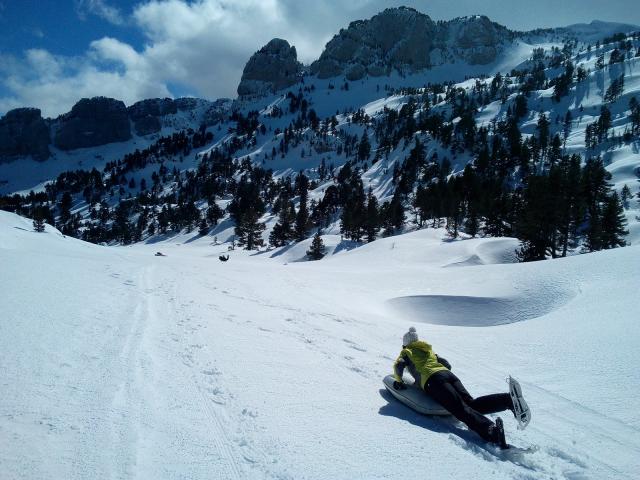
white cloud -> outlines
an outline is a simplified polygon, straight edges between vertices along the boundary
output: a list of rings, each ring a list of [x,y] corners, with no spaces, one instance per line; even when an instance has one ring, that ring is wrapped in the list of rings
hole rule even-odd
[[[199,0],[188,2],[181,0],[150,0],[135,7],[131,20],[146,38],[146,45],[139,51],[118,39],[106,37],[92,42],[84,55],[72,58],[54,55],[44,50],[29,50],[20,58],[13,58],[0,67],[0,81],[10,94],[0,101],[0,110],[6,111],[9,106],[28,105],[40,107],[45,115],[57,115],[66,111],[82,96],[106,95],[121,99],[129,104],[143,98],[171,95],[168,85],[178,85],[181,90],[208,98],[234,95],[244,66],[250,55],[275,36],[285,38],[295,45],[302,60],[308,62],[316,58],[335,26],[306,25],[300,18],[325,17],[336,14],[331,5],[338,2],[325,0],[301,10],[298,2],[293,0]],[[99,14],[113,23],[123,22],[121,13],[102,0],[78,0],[76,6],[82,14]]]
[[[122,25],[126,22],[119,9],[113,6],[108,4],[106,0],[75,0],[76,7],[76,11],[80,19],[83,20],[89,15],[94,15],[100,17],[109,22],[115,25]]]
[[[94,42],[86,56],[80,57],[55,56],[44,50],[36,49],[28,50],[23,58],[7,57],[0,58],[0,74],[5,87],[12,95],[0,99],[0,112],[22,106],[31,106],[40,108],[45,116],[56,116],[69,110],[80,98],[101,95],[120,99],[129,105],[142,98],[162,96],[171,96],[166,85],[160,81],[154,81],[143,60],[131,55],[124,44],[112,39],[103,39],[98,42]],[[116,68],[107,68],[106,63],[118,61]]]
[[[210,99],[226,96],[234,97],[243,68],[250,55],[274,37],[284,38],[296,46],[300,60],[308,64],[318,57],[327,41],[351,20],[368,17],[387,7],[405,3],[425,9],[421,0],[319,0],[312,2],[296,0],[145,0],[134,7],[131,15],[125,19],[121,11],[109,4],[107,0],[75,0],[80,15],[98,15],[115,24],[126,23],[129,28],[136,28],[145,40],[144,45],[137,49],[115,38],[107,37],[90,42],[84,55],[72,58],[56,56],[44,51],[28,52],[22,57],[0,62],[0,88],[8,93],[0,101],[0,112],[11,106],[27,105],[38,106],[48,115],[56,115],[69,110],[78,99],[84,96],[106,95],[122,99],[128,104],[144,98],[187,92]],[[454,13],[450,0],[431,0],[428,13],[438,19],[438,12],[449,18],[455,14],[476,13],[479,4],[474,0],[462,0]]]

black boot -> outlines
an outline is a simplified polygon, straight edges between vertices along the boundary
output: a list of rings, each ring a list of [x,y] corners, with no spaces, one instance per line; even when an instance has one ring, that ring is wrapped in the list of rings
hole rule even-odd
[[[499,416],[495,422],[495,439],[496,437],[495,443],[497,443],[501,449],[508,449],[509,445],[506,442],[503,421]]]

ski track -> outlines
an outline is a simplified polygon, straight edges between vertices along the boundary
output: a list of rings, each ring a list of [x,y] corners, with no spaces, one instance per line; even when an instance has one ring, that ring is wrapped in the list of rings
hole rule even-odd
[[[189,410],[201,413],[197,417],[203,418],[211,432],[210,438],[213,442],[210,449],[220,457],[216,459],[214,471],[222,478],[238,479],[243,477],[243,471],[237,461],[226,431],[226,427],[220,419],[220,414],[215,412],[211,405],[212,400],[205,395],[197,379],[196,372],[197,366],[194,361],[194,345],[191,341],[194,333],[198,331],[199,327],[193,325],[189,317],[184,314],[185,303],[186,299],[178,295],[177,286],[174,279],[168,286],[166,282],[160,285],[166,296],[159,301],[155,300],[152,310],[154,319],[165,319],[168,323],[175,322],[175,328],[162,333],[172,339],[174,357],[170,363],[180,367],[175,373],[177,378],[181,378],[181,385],[185,390],[180,394],[180,398],[188,401]],[[167,281],[168,276],[164,274],[163,282]]]
[[[285,478],[276,475],[269,468],[270,459],[263,450],[255,447],[250,437],[252,419],[258,415],[249,408],[242,408],[236,404],[234,395],[223,382],[225,371],[216,366],[214,353],[200,335],[202,329],[206,329],[205,318],[210,316],[212,309],[231,319],[216,304],[208,304],[206,313],[199,311],[201,307],[192,297],[193,291],[198,287],[182,280],[179,285],[176,279],[182,277],[179,271],[164,271],[158,281],[161,281],[165,292],[172,292],[154,306],[155,318],[164,317],[175,323],[175,329],[166,335],[171,339],[181,370],[183,392],[182,396],[190,401],[189,410],[200,412],[195,418],[204,418],[207,426],[207,437],[212,444],[207,447],[218,456],[208,474],[215,472],[218,478],[240,479],[247,478]],[[236,297],[242,301],[246,297]]]

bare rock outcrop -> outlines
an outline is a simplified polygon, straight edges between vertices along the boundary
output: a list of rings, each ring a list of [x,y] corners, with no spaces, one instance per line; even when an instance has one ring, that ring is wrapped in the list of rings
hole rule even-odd
[[[368,20],[353,21],[347,29],[343,29],[329,41],[319,59],[311,65],[311,72],[321,78],[328,78],[344,74],[350,80],[357,80],[368,74],[374,76],[386,74],[393,68],[409,68],[415,71],[430,67],[430,55],[437,32],[437,26],[428,16],[410,8],[402,7],[387,9]]]
[[[125,104],[121,101],[104,97],[95,97],[90,99],[83,99],[76,103],[70,112],[65,114],[58,118],[58,128],[55,134],[54,141],[55,146],[63,150],[71,150],[79,148],[93,147],[115,142],[127,141],[132,137],[128,114]]]
[[[351,81],[358,80],[367,75],[375,77],[388,74],[393,70],[412,73],[454,61],[462,61],[474,65],[487,65],[495,60],[502,44],[512,38],[512,32],[482,16],[464,17],[445,22],[435,22],[428,16],[409,7],[388,8],[368,20],[353,21],[347,29],[343,29],[329,41],[319,59],[310,66],[311,73],[323,78],[342,76]]]
[[[10,161],[18,157],[30,156],[35,159],[41,161],[46,160],[50,155],[49,147],[50,141],[50,127],[43,118],[39,109],[31,108],[19,108],[10,111],[0,119],[0,163]]]
[[[137,135],[143,136],[159,132],[162,127],[161,117],[171,114],[175,114],[178,110],[175,100],[168,98],[156,98],[154,99],[148,99],[137,102],[128,108],[128,113],[134,125],[134,129]]]
[[[253,55],[246,64],[237,91],[240,96],[250,96],[271,93],[295,84],[299,79],[302,68],[302,64],[298,62],[296,49],[285,40],[275,38]]]

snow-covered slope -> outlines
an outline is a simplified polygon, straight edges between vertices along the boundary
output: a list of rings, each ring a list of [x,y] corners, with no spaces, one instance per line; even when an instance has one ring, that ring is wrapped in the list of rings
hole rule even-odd
[[[236,250],[225,264],[217,258],[227,247],[210,245],[210,239],[181,237],[169,242],[129,247],[100,247],[64,237],[48,226],[46,233],[34,233],[29,220],[0,211],[0,306],[0,462],[3,478],[244,478],[312,479],[393,478],[428,475],[439,478],[634,478],[640,468],[640,378],[637,368],[640,333],[636,316],[639,287],[637,246],[553,261],[524,264],[510,264],[514,240],[499,239],[441,242],[442,231],[428,230],[381,240],[351,251],[327,237],[335,252],[322,262],[295,262],[300,252],[290,250],[276,257]],[[411,325],[442,354],[474,395],[506,390],[504,379],[510,373],[520,379],[534,418],[526,432],[516,431],[514,419],[505,414],[508,440],[529,453],[498,453],[454,421],[418,416],[387,395],[380,380],[390,371],[406,328]]]
[[[266,97],[241,99],[219,103],[218,123],[208,128],[213,140],[182,155],[157,155],[141,168],[133,168],[122,173],[118,188],[109,187],[102,198],[113,212],[120,201],[143,195],[142,179],[149,188],[155,175],[165,180],[160,168],[181,172],[182,177],[173,176],[157,189],[164,194],[175,193],[188,173],[193,173],[206,154],[216,150],[228,153],[238,164],[247,157],[256,165],[273,170],[275,179],[296,176],[301,170],[313,181],[318,181],[321,162],[334,173],[356,155],[346,153],[348,141],[368,133],[372,153],[367,161],[358,163],[365,190],[371,187],[380,202],[391,199],[395,191],[394,172],[406,159],[412,142],[417,138],[425,148],[426,158],[450,161],[453,172],[461,172],[467,164],[478,157],[478,151],[461,147],[459,141],[446,146],[430,132],[417,131],[377,157],[381,147],[373,131],[377,121],[383,122],[385,109],[399,111],[410,101],[419,104],[414,116],[429,112],[441,114],[450,127],[457,125],[461,118],[452,116],[452,104],[443,92],[462,91],[473,100],[475,125],[495,132],[496,124],[506,120],[522,88],[517,72],[533,68],[540,61],[544,63],[544,88],[527,93],[527,113],[517,121],[524,140],[537,135],[537,123],[542,113],[550,120],[549,135],[567,136],[562,152],[580,154],[583,160],[600,155],[613,176],[612,183],[619,194],[627,186],[633,198],[627,200],[625,211],[629,233],[625,240],[633,245],[640,241],[639,204],[636,200],[639,161],[637,132],[622,142],[622,135],[630,135],[631,115],[629,103],[632,98],[640,98],[640,41],[633,36],[624,41],[630,45],[622,61],[609,65],[610,56],[621,46],[619,41],[594,45],[591,38],[628,30],[629,25],[596,24],[520,35],[498,52],[494,61],[484,65],[470,65],[460,59],[409,75],[393,70],[388,76],[363,78],[349,83],[342,77],[325,78],[309,75],[301,83]],[[41,188],[63,171],[96,168],[102,171],[107,163],[114,164],[128,153],[146,148],[161,136],[199,127],[210,103],[194,100],[195,108],[164,117],[161,133],[148,136],[135,136],[128,142],[66,152],[52,148],[54,156],[45,162],[23,159],[0,165],[0,194],[19,193]],[[585,146],[586,128],[598,121],[602,105],[612,112],[612,128],[608,131],[609,139],[592,148]],[[337,128],[322,132],[303,123],[294,129],[293,125],[300,120],[301,111],[291,100],[301,94],[309,110],[313,109],[319,121],[334,122]],[[553,82],[564,70],[562,63],[568,61],[587,72],[581,81],[575,73],[566,95],[554,100]],[[73,213],[81,214],[83,223],[76,231],[79,236],[98,221],[91,217],[90,205],[79,190],[73,192]],[[326,175],[309,194],[309,201],[320,201],[333,181],[332,175]],[[623,94],[613,101],[604,101],[609,86],[625,72]],[[247,117],[254,112],[257,128],[241,131],[231,111]],[[226,222],[211,233],[226,241],[231,238],[233,225]],[[424,103],[424,86],[454,82],[439,94],[429,91],[429,102]],[[492,84],[498,73],[502,73],[502,87],[488,99]],[[156,222],[165,199],[159,199],[149,218],[150,223]],[[261,220],[266,223],[265,241],[277,218],[268,214]],[[51,206],[54,216],[60,216],[62,189]],[[357,110],[369,115],[369,122],[353,121]],[[203,213],[209,204],[201,197],[194,199]],[[339,224],[335,222],[325,233],[339,234]],[[567,111],[573,118],[568,127],[562,125]],[[295,131],[293,142],[283,131],[288,128]],[[103,183],[110,182],[113,169],[104,174]],[[563,42],[571,40],[568,50],[563,54]],[[229,204],[229,192],[225,192],[222,202]],[[596,66],[599,56],[603,59],[602,69]],[[128,219],[136,223],[135,215]]]

